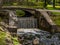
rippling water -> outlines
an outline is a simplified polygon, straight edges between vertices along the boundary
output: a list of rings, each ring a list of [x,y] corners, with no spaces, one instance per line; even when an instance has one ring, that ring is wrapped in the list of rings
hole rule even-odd
[[[42,31],[42,30],[37,31],[34,29],[31,29],[36,31],[35,32],[34,34],[33,32],[35,31],[32,32],[26,31],[28,32],[23,32],[24,34],[23,33],[24,36],[21,37],[24,37],[25,35],[26,40],[25,38],[25,40],[33,41],[33,38],[35,41],[36,36],[39,40],[40,44],[38,45],[60,45],[60,33],[57,33],[53,34],[53,35],[46,31]],[[28,37],[30,38],[28,39],[27,40]],[[27,30],[29,30],[28,28]],[[28,36],[32,36],[30,37]],[[25,29],[24,28],[24,30],[25,30]],[[37,28],[37,30],[38,30],[38,29]],[[30,39],[32,40],[29,40]],[[23,41],[23,43],[24,43],[24,42]]]

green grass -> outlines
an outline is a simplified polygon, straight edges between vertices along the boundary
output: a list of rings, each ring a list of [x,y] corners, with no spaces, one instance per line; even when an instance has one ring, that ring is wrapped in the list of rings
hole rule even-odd
[[[55,8],[53,8],[53,5],[47,5],[47,9],[52,10],[59,10],[60,8],[60,6],[55,6]]]
[[[0,23],[2,21],[1,17],[0,19]]]

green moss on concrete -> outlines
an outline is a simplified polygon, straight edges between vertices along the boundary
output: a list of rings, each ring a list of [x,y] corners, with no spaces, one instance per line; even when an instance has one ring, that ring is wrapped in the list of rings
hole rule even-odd
[[[25,12],[21,10],[16,10],[16,15],[21,17],[25,15]]]

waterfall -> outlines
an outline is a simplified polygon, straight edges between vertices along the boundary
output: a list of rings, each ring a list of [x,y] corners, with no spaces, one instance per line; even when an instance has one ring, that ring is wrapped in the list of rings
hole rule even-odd
[[[37,19],[29,17],[22,17],[24,18],[19,18],[18,23],[18,28],[37,28]]]

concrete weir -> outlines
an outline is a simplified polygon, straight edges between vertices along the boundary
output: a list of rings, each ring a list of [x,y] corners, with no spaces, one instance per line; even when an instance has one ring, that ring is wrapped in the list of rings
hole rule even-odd
[[[16,27],[21,28],[37,28],[37,19],[30,17],[25,17],[23,18],[19,18],[18,21],[18,26]]]
[[[7,10],[7,11],[5,10],[6,12],[10,13],[8,15],[9,15],[9,26],[8,26],[9,28],[19,28],[19,25],[21,26],[22,25],[24,26],[26,24],[27,27],[29,27],[30,26],[30,28],[33,28],[33,26],[32,25],[35,25],[35,28],[37,27],[38,28],[46,31],[54,32],[57,28],[56,28],[56,25],[53,22],[46,11],[35,10],[35,9],[25,9],[25,8],[24,9],[23,8],[19,10],[22,10],[23,9],[23,10],[27,10],[32,12],[34,10],[35,11],[35,13],[32,18],[31,17],[25,17],[25,18],[23,18],[21,17],[19,18],[16,16],[16,14],[14,13],[14,11],[11,10]],[[30,22],[31,22],[31,26],[30,26]],[[27,23],[25,21],[27,21]],[[19,23],[21,23],[20,25]],[[43,12],[45,12],[43,13]],[[22,24],[22,23],[24,23]],[[27,20],[28,20],[28,21]],[[33,23],[34,23],[34,24]],[[24,25],[23,25],[24,24]],[[28,25],[29,25],[29,26]],[[25,28],[26,28],[26,27]]]
[[[47,13],[47,12],[43,11],[41,12],[40,10],[34,10],[36,14],[34,15],[35,17],[20,17],[18,18],[16,15],[13,11],[8,11],[9,14],[8,15],[9,15],[9,24],[7,25],[5,23],[1,23],[3,26],[6,27],[6,29],[8,29],[9,32],[10,32],[11,35],[14,36],[18,35],[18,37],[20,39],[21,36],[22,35],[22,38],[26,38],[26,40],[31,41],[31,42],[35,40],[36,37],[39,39],[38,41],[40,41],[40,43],[39,43],[40,45],[60,45],[60,40],[59,40],[59,37],[60,35],[59,35],[60,33],[57,33],[52,35],[50,33],[52,31],[52,33],[54,33],[56,29],[56,25],[53,22]],[[30,37],[29,36],[33,36],[33,39]],[[27,38],[29,37],[29,39],[31,39],[31,40],[28,40]],[[30,45],[34,45],[32,43]],[[23,30],[26,30],[23,32]],[[50,32],[47,32],[47,31],[50,31]],[[23,44],[24,44],[24,41],[23,41]],[[41,29],[43,29],[42,31]],[[19,33],[20,35],[18,35]],[[21,30],[22,30],[22,33]],[[25,40],[25,39],[22,39]],[[46,30],[44,31],[44,30]],[[27,31],[28,30],[28,31]],[[32,30],[33,30],[33,31]],[[22,34],[23,33],[23,34]],[[20,41],[20,40],[19,40]]]

